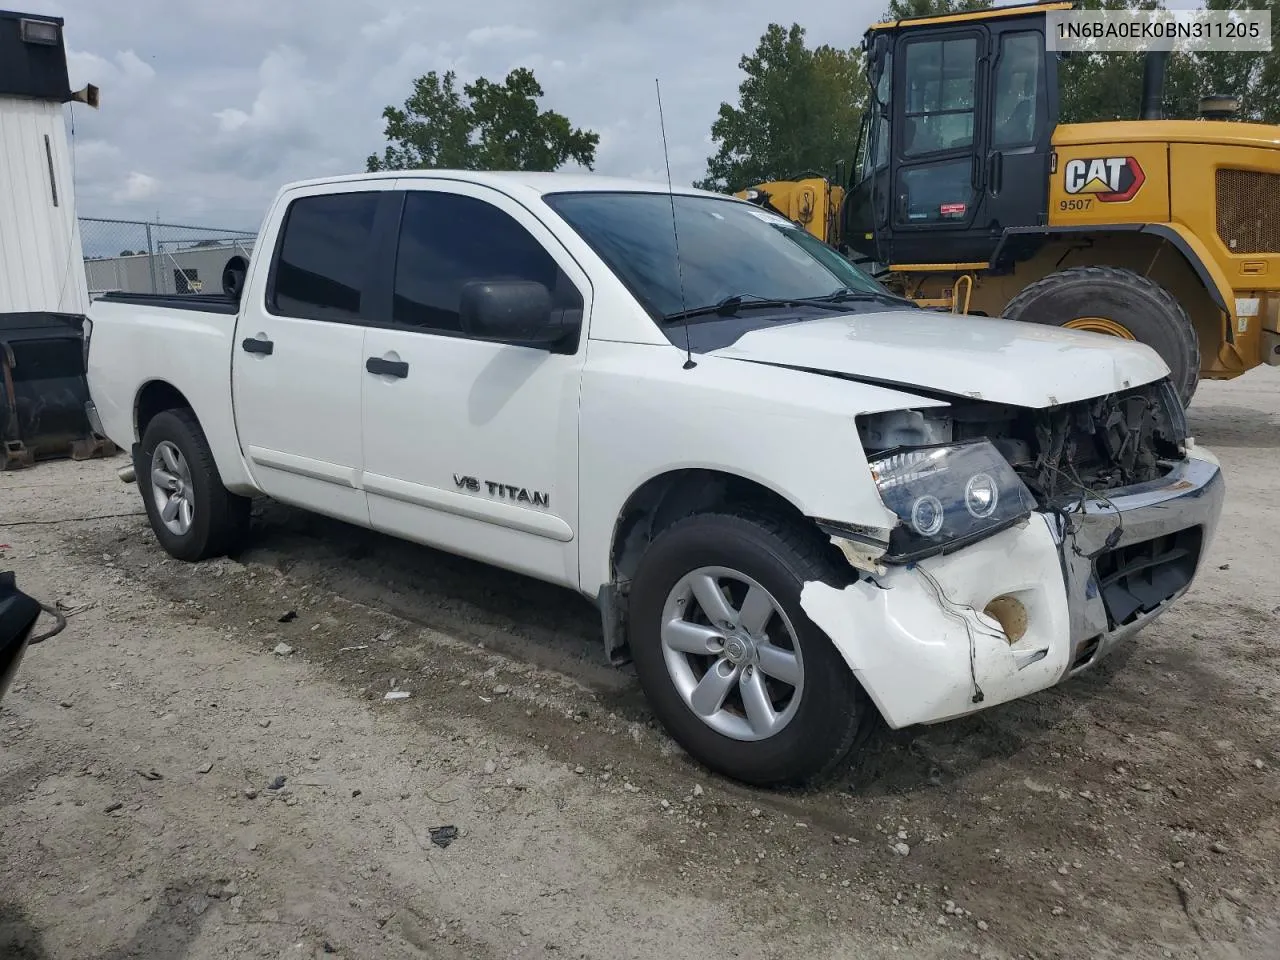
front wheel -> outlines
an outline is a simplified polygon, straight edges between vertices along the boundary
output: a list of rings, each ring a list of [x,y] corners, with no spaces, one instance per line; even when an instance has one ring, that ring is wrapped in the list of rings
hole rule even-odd
[[[726,776],[760,786],[814,785],[836,773],[851,752],[868,711],[865,694],[831,642],[807,617],[800,605],[800,592],[808,581],[836,582],[836,572],[824,552],[822,540],[802,529],[766,519],[706,513],[688,518],[665,530],[646,551],[633,582],[630,607],[630,645],[638,677],[656,715],[676,741],[696,759]]]

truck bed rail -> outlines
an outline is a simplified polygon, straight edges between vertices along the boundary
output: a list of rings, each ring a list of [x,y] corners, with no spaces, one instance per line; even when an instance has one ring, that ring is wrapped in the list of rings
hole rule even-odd
[[[238,300],[221,294],[157,294],[122,292],[109,292],[94,298],[98,301],[129,304],[170,309],[185,310],[232,315],[237,313],[239,305]]]

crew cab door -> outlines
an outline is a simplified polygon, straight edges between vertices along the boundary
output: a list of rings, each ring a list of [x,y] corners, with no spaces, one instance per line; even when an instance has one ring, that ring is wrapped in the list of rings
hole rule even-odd
[[[495,189],[456,181],[413,178],[396,182],[403,204],[381,281],[391,293],[376,324],[367,329],[362,372],[364,481],[373,527],[453,552],[569,585],[577,585],[578,405],[591,290],[587,278],[546,227],[525,207]],[[479,340],[463,331],[459,305],[464,283],[485,280],[527,280],[547,285],[557,309],[579,324],[579,335],[555,350]]]
[[[276,210],[264,236],[276,238],[274,249],[261,248],[270,264],[256,264],[237,324],[232,366],[232,387],[235,417],[242,450],[259,488],[275,499],[360,524],[369,524],[367,501],[359,479],[361,465],[361,393],[363,385],[364,337],[376,262],[372,243],[383,199],[394,196],[387,183],[367,182],[301,188]]]

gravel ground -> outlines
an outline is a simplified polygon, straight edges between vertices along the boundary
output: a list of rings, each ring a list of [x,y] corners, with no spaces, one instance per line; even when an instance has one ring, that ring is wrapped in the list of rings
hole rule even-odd
[[[169,560],[152,540],[135,488],[114,479],[121,461],[55,462],[0,476],[0,569],[16,569],[21,587],[68,612],[68,630],[30,653],[0,715],[0,957],[23,958],[349,957],[750,958],[1275,957],[1280,936],[1280,761],[1275,573],[1280,518],[1272,507],[1280,441],[1280,371],[1261,369],[1231,384],[1204,384],[1189,414],[1198,440],[1220,454],[1230,487],[1223,522],[1198,584],[1182,603],[1094,673],[1032,698],[939,727],[875,735],[844,783],[816,793],[756,792],[705,773],[655,727],[630,673],[603,665],[596,614],[585,601],[551,587],[274,505],[262,506],[251,548],[239,558],[188,565]]]

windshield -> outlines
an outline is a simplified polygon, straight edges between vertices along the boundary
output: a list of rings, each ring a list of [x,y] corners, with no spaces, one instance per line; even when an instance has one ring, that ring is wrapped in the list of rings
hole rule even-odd
[[[543,198],[599,254],[657,321],[708,308],[737,297],[747,300],[799,300],[862,293],[878,298],[891,296],[888,291],[830,247],[787,219],[737,200],[661,193],[578,192],[547,195]],[[679,267],[672,218],[673,201],[678,232]]]

